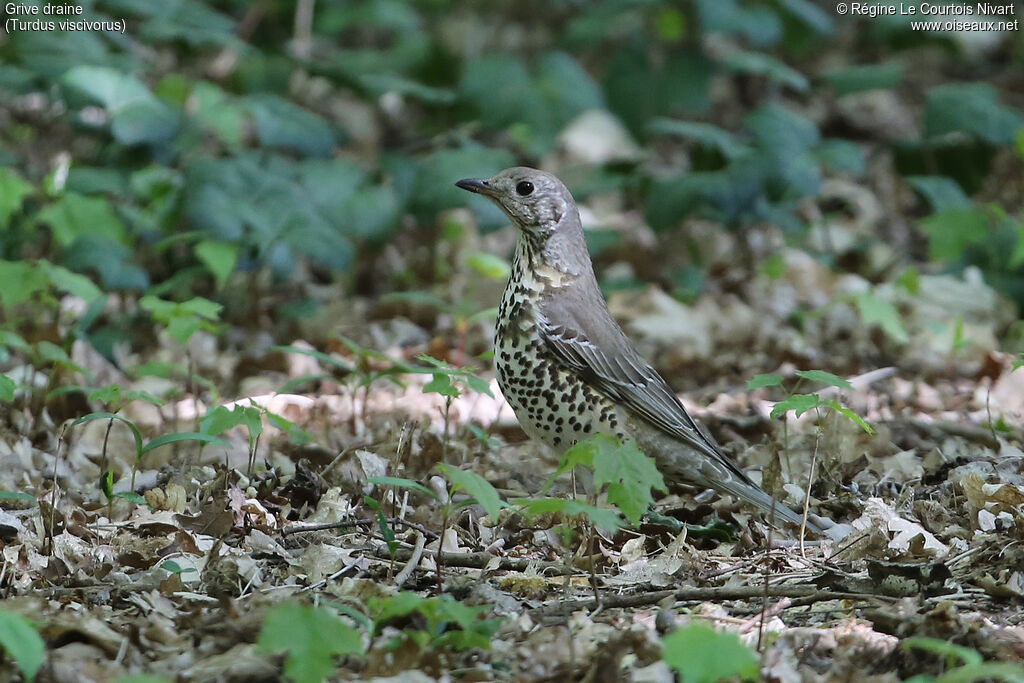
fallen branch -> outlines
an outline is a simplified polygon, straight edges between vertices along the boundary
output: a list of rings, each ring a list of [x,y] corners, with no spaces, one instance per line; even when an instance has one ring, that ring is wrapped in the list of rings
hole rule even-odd
[[[763,586],[687,588],[628,595],[606,596],[602,599],[603,609],[636,607],[656,604],[668,598],[672,598],[677,602],[709,602],[731,600],[751,600],[765,597],[766,593]],[[820,590],[812,586],[780,586],[767,590],[767,598],[800,598],[799,604],[803,605],[829,600],[862,600],[885,599],[885,596],[870,594],[842,593]],[[596,607],[596,602],[593,598],[580,600],[562,601],[536,608],[530,611],[531,617],[567,616],[577,611],[591,610]]]
[[[496,557],[499,561],[496,569],[508,571],[525,571],[531,567],[541,574],[565,575],[575,573],[560,563],[523,558],[501,557],[486,552],[462,553],[443,552],[440,557],[445,567],[453,567],[483,569]],[[396,551],[395,560],[406,561],[412,557],[413,551],[405,548],[401,548]],[[374,555],[381,559],[390,559],[390,555],[386,546],[375,548]],[[424,549],[423,554],[437,558],[438,551],[431,549]]]

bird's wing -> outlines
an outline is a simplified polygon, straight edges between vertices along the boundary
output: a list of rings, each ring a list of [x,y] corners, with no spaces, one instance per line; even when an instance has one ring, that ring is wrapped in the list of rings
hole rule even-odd
[[[542,339],[555,358],[595,387],[623,404],[650,424],[675,437],[714,460],[719,461],[743,481],[749,483],[749,479],[721,450],[712,438],[688,414],[678,398],[665,381],[641,356],[611,316],[601,300],[600,306],[543,306],[538,322]],[[599,311],[594,317],[582,318],[577,313],[580,308]]]

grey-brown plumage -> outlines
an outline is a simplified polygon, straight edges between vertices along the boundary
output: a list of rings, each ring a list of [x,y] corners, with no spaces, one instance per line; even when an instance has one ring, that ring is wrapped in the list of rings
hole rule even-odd
[[[799,524],[802,517],[758,488],[722,451],[713,438],[691,418],[664,379],[642,358],[610,313],[596,281],[575,202],[566,187],[553,175],[523,166],[504,170],[491,178],[459,180],[458,187],[490,197],[511,219],[520,231],[511,274],[499,308],[495,344],[495,361],[499,386],[528,434],[560,452],[593,433],[611,433],[622,439],[632,439],[656,462],[666,481],[691,483],[728,493],[776,515],[778,519]]]

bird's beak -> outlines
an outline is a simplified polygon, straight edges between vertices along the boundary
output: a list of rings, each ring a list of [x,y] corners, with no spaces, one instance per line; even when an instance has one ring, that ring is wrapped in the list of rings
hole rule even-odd
[[[456,182],[455,185],[460,188],[474,193],[486,195],[491,195],[491,189],[488,183],[487,179],[475,178],[471,178],[467,179],[463,179]]]

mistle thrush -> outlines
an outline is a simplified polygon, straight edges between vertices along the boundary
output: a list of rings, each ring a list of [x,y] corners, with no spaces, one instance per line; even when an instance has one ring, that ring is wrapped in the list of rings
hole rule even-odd
[[[713,438],[693,420],[664,379],[644,360],[610,314],[595,277],[576,204],[568,189],[554,175],[524,167],[513,167],[487,179],[465,179],[456,183],[460,188],[489,197],[511,218],[519,234],[510,276],[498,311],[495,344],[495,363],[499,387],[528,435],[560,453],[593,433],[613,434],[621,440],[631,439],[654,460],[668,483],[691,483],[733,495],[775,515],[778,520],[799,524],[801,516],[757,487],[722,451]]]

